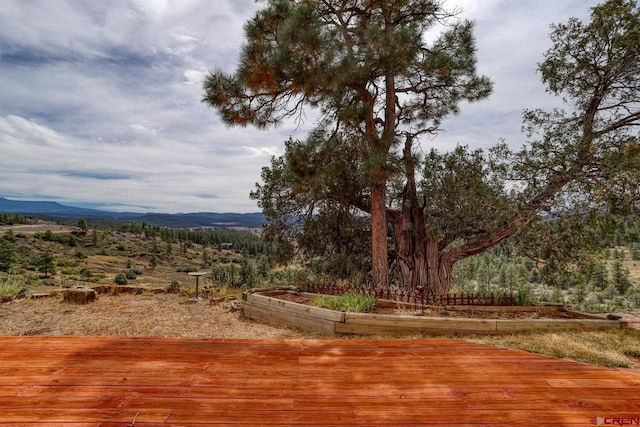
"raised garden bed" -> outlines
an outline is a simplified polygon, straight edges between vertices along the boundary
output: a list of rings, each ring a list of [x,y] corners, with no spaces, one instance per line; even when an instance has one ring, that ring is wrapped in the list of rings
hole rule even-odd
[[[608,320],[567,310],[560,306],[544,307],[485,307],[475,306],[453,307],[417,307],[381,300],[371,312],[365,313],[340,312],[312,305],[314,295],[291,291],[276,290],[244,293],[242,308],[245,317],[262,322],[294,328],[309,332],[332,336],[341,335],[376,335],[399,336],[429,334],[499,333],[526,330],[573,330],[622,328],[625,322],[617,320]]]

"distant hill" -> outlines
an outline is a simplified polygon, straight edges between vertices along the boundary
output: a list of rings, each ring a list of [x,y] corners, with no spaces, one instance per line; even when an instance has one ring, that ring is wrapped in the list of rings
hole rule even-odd
[[[28,201],[16,201],[0,197],[0,213],[17,214],[47,219],[62,220],[78,220],[83,218],[90,222],[114,223],[113,224],[132,222],[164,227],[177,228],[202,228],[206,227],[219,228],[241,227],[246,228],[257,228],[266,222],[264,216],[260,213],[212,213],[206,212],[182,214],[167,214],[120,212],[115,212],[73,207],[60,204],[56,202]]]
[[[248,228],[260,228],[266,221],[264,217],[261,213],[212,213],[204,212],[202,213],[176,214],[148,214],[139,217],[133,218],[134,222],[143,223],[157,226],[173,228],[204,228],[208,227],[217,228],[229,228],[233,227]]]
[[[5,213],[14,214],[18,213],[24,216],[35,216],[50,219],[78,219],[83,218],[88,219],[113,219],[127,217],[134,217],[143,216],[144,214],[131,213],[127,212],[112,212],[90,209],[67,206],[55,202],[33,201],[16,201],[0,197],[0,212]]]

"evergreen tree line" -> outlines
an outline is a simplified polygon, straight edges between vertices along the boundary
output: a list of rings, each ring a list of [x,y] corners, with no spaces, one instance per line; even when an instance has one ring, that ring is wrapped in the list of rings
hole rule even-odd
[[[246,231],[227,229],[175,229],[166,227],[152,226],[147,224],[130,223],[119,226],[118,230],[124,232],[129,232],[135,234],[143,234],[147,237],[152,239],[159,238],[167,244],[198,244],[206,247],[221,248],[226,244],[231,244],[234,250],[242,252],[246,252],[251,256],[257,256],[264,253],[270,254],[271,250],[271,246],[266,244],[260,236]]]
[[[0,213],[0,225],[10,225],[27,224],[29,223],[29,219],[17,213],[13,215],[6,213]]]
[[[579,310],[590,311],[611,311],[621,309],[637,309],[640,305],[640,284],[631,281],[629,269],[624,266],[623,260],[640,261],[640,244],[636,242],[628,242],[623,239],[619,241],[624,245],[603,250],[601,255],[565,268],[555,268],[549,265],[537,263],[533,259],[521,256],[514,256],[507,245],[499,247],[461,262],[454,270],[454,290],[458,292],[471,293],[514,294],[519,304],[528,305],[537,301],[570,302]]]

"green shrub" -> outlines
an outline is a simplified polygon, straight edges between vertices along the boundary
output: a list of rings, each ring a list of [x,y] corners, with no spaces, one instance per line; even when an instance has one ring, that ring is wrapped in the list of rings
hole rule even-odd
[[[16,296],[22,295],[26,293],[25,280],[24,276],[6,275],[0,275],[0,302],[5,302],[13,300]]]
[[[65,275],[76,275],[78,274],[78,270],[76,268],[72,267],[65,267],[60,271]]]
[[[319,306],[333,310],[345,312],[365,312],[376,306],[376,297],[365,296],[354,293],[348,293],[338,297],[319,295],[314,298],[314,302]]]
[[[273,286],[293,286],[303,290],[307,290],[310,283],[311,284],[320,284],[320,278],[308,270],[287,269],[285,270],[275,271],[269,272],[268,279]]]
[[[115,283],[119,285],[124,285],[128,284],[128,281],[126,275],[122,273],[119,273],[115,278]]]
[[[181,272],[186,273],[199,271],[199,269],[197,267],[193,266],[185,266],[177,269],[177,272]]]
[[[81,269],[80,268],[79,273],[80,275],[88,278],[93,276],[93,275],[92,271],[88,268],[85,267]]]
[[[170,293],[179,293],[181,288],[181,284],[176,280],[173,280],[167,289],[167,292]]]
[[[126,279],[131,280],[135,280],[137,277],[137,272],[133,269],[131,269],[127,271],[125,277],[126,275]]]

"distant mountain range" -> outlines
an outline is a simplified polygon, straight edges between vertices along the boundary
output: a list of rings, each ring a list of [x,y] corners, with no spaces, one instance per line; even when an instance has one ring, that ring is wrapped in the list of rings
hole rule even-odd
[[[168,214],[121,212],[114,212],[66,206],[55,202],[31,201],[16,201],[0,197],[0,213],[17,214],[45,219],[64,220],[78,220],[83,218],[90,222],[106,222],[115,224],[128,222],[143,223],[156,226],[175,228],[201,228],[205,227],[226,228],[236,227],[249,228],[258,228],[267,221],[261,213],[211,213],[207,212],[180,214]]]

